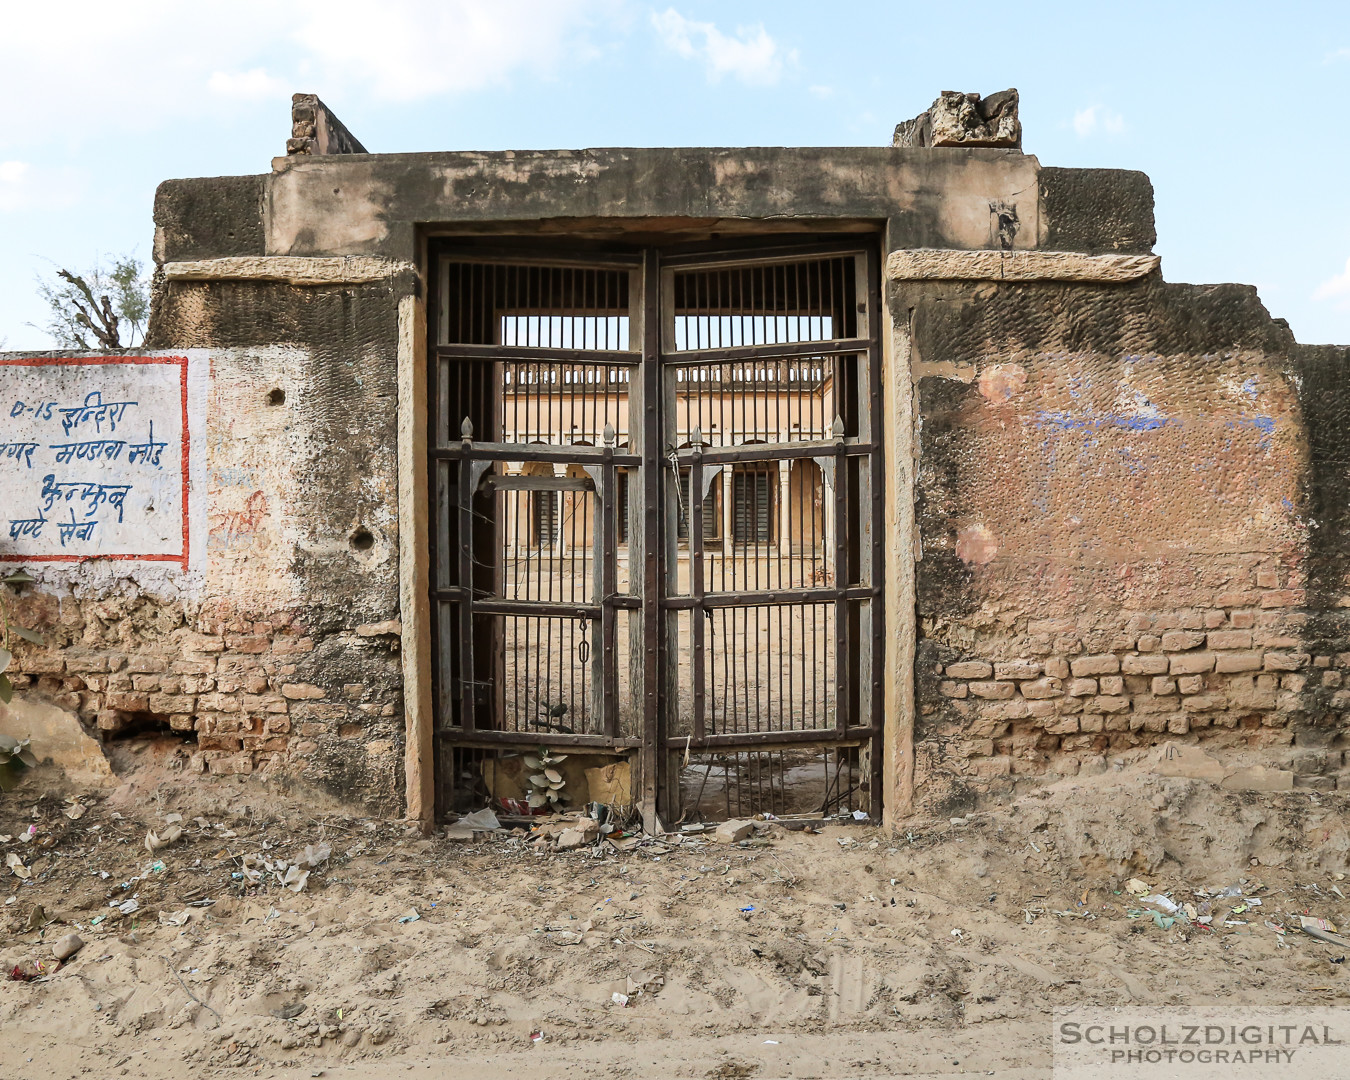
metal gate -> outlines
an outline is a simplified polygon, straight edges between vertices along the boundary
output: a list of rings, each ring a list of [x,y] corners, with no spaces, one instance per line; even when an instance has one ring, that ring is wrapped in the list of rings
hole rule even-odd
[[[433,589],[438,812],[462,811],[495,796],[499,811],[528,809],[502,795],[501,771],[522,753],[627,759],[635,802],[649,824],[746,814],[880,810],[881,542],[877,256],[873,244],[853,239],[824,243],[594,251],[448,244],[435,253],[430,308]]]

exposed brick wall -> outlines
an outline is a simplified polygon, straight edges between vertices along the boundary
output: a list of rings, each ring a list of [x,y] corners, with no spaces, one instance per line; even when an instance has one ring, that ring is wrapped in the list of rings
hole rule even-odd
[[[18,617],[46,628],[47,648],[22,647],[16,657],[15,687],[73,712],[105,738],[149,725],[196,736],[188,764],[193,771],[228,774],[278,771],[321,782],[328,775],[346,783],[345,795],[377,805],[392,805],[396,795],[399,697],[397,653],[389,653],[387,627],[362,627],[367,633],[334,634],[317,644],[295,613],[274,613],[262,619],[200,615],[194,625],[165,626],[175,620],[170,608],[155,604],[103,600],[85,605],[69,600],[56,605],[48,595],[18,603]],[[367,669],[384,654],[385,679],[348,682],[354,661]],[[341,761],[369,759],[368,767],[342,775]],[[323,661],[336,651],[350,655],[346,664]]]

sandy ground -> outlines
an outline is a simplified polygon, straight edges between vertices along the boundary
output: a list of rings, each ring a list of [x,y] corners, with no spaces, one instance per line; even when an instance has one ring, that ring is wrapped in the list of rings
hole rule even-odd
[[[458,843],[347,815],[311,795],[253,779],[187,780],[167,767],[164,746],[122,748],[117,788],[78,791],[40,770],[0,802],[0,864],[17,852],[28,880],[0,865],[0,986],[0,1075],[6,1078],[252,1076],[545,1078],[708,1077],[1049,1076],[1051,1008],[1072,1004],[1350,1004],[1345,952],[1284,928],[1304,913],[1349,922],[1350,798],[1306,793],[1227,793],[1201,780],[1160,777],[1146,764],[1060,783],[1004,809],[955,822],[914,821],[896,836],[867,826],[829,826],[815,834],[766,826],[742,846],[692,838],[616,851],[608,842],[567,852],[531,844],[521,832]],[[1169,921],[1126,888],[1136,877],[1213,922]],[[276,879],[310,844],[333,848],[297,894]],[[51,944],[76,929],[87,943],[67,964],[55,965]],[[151,854],[144,846],[146,830],[164,831],[181,814],[184,836]],[[1243,898],[1202,896],[1240,882]],[[75,820],[66,815],[73,798],[88,809]],[[136,899],[128,915],[108,906]]]

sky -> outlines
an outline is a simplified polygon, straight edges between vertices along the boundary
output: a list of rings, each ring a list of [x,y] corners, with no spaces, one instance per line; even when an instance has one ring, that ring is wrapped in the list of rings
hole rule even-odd
[[[291,92],[316,92],[371,152],[654,146],[782,146],[889,145],[895,123],[919,114],[942,91],[1020,90],[1025,149],[1047,166],[1140,168],[1154,183],[1162,271],[1168,281],[1252,283],[1272,315],[1287,319],[1302,342],[1350,344],[1350,153],[1344,113],[1350,100],[1350,4],[1326,2],[1015,3],[795,2],[588,0],[233,0],[34,3],[0,0],[0,348],[51,348],[35,278],[129,252],[150,262],[154,188],[164,178],[265,173],[286,145]]]

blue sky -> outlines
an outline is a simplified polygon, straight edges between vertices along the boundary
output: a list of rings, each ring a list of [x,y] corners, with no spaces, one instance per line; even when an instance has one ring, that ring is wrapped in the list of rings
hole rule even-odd
[[[292,91],[317,92],[372,151],[682,145],[887,145],[896,122],[916,115],[942,90],[1021,90],[1025,148],[1044,164],[1144,169],[1155,184],[1163,272],[1169,281],[1250,283],[1305,343],[1350,343],[1350,149],[1345,116],[1350,97],[1350,5],[1343,3],[1086,3],[736,2],[601,0],[255,0],[189,4],[141,0],[34,4],[0,0],[0,336],[11,350],[47,347],[33,279],[56,264],[86,267],[99,253],[151,253],[153,189],[166,177],[262,173],[285,147]]]

